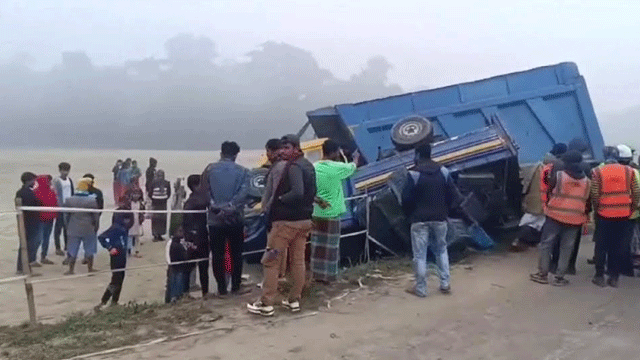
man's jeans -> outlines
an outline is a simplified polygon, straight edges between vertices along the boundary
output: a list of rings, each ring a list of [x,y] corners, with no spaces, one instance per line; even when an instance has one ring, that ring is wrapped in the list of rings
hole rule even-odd
[[[188,293],[189,276],[189,272],[185,272],[178,268],[173,268],[170,266],[167,271],[167,281],[165,295],[165,303],[170,303],[173,301],[179,300],[184,294]]]
[[[83,245],[85,253],[85,258],[92,256],[94,256],[97,250],[97,244],[96,246],[97,239],[96,235],[85,235],[83,236],[70,236],[68,240],[68,251],[67,253],[70,258],[75,259],[77,258],[81,244]]]
[[[67,245],[68,239],[66,225],[64,221],[64,213],[60,212],[62,213],[58,213],[58,217],[55,221],[54,234],[54,243],[57,250],[63,250],[60,240],[61,234],[64,238],[64,250],[67,250]]]
[[[446,288],[450,286],[450,273],[449,262],[446,239],[447,231],[447,222],[434,221],[430,222],[413,223],[411,226],[411,233],[413,256],[416,280],[416,286],[415,290],[418,296],[427,296],[427,250],[430,244],[432,250],[435,255],[440,277],[440,288]]]
[[[52,232],[53,231],[54,221],[41,221],[39,224],[39,229],[41,240],[41,259],[43,260],[47,258],[49,245]]]
[[[27,249],[23,249],[27,251],[27,256],[29,263],[34,263],[37,259],[37,251],[40,245],[41,238],[39,228],[39,224],[35,224],[31,225],[27,225],[25,229],[26,231]],[[22,273],[24,269],[22,262],[22,252],[23,250],[21,246],[19,246],[17,266],[17,272]]]

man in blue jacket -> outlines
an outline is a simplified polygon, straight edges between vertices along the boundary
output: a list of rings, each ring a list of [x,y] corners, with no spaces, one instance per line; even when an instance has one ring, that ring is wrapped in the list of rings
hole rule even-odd
[[[229,242],[232,264],[232,283],[231,292],[238,295],[241,291],[242,255],[244,239],[244,210],[248,193],[249,171],[235,162],[240,149],[237,143],[227,141],[222,144],[220,160],[207,166],[202,175],[201,189],[209,196],[209,206],[208,221],[210,245],[213,263],[212,268],[218,287],[218,295],[227,295],[227,284],[224,266],[224,254],[227,241]]]
[[[431,159],[431,146],[427,144],[419,147],[415,150],[416,156],[416,167],[408,173],[407,186],[403,189],[402,204],[411,224],[411,231],[413,259],[416,276],[416,285],[407,292],[420,297],[427,297],[427,269],[426,265],[427,251],[430,244],[436,257],[440,278],[440,291],[445,294],[450,294],[450,273],[446,239],[447,231],[447,220],[450,210],[459,205],[460,194],[447,169]]]

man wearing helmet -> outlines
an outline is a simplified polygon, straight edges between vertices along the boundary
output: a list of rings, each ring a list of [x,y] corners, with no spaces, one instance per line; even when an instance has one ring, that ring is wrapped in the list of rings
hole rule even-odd
[[[631,248],[637,249],[639,241],[638,225],[638,221],[640,218],[640,211],[636,207],[630,217],[632,225],[632,232],[630,236],[622,250],[622,255],[621,274],[628,276],[634,276]],[[630,166],[633,170],[634,176],[637,182],[640,184],[640,172],[632,165],[633,161],[633,151],[628,145],[621,144],[616,147],[619,155],[618,162],[623,165]]]
[[[632,272],[630,250],[630,243],[634,229],[634,222],[629,219],[638,217],[637,209],[640,202],[640,175],[628,165],[632,158],[632,151],[628,146],[620,145],[616,149],[618,153],[618,163],[601,165],[592,172],[593,179],[591,192],[596,212],[596,242],[595,253],[596,273],[592,283],[602,287],[606,286],[617,287],[619,274]],[[606,260],[609,279],[605,282],[604,277]]]

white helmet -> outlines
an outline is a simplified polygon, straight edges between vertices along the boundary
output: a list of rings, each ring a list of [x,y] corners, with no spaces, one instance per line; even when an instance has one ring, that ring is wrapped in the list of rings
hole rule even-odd
[[[625,160],[631,160],[633,156],[633,153],[630,147],[626,145],[622,144],[618,145],[617,144],[618,155],[618,159]]]

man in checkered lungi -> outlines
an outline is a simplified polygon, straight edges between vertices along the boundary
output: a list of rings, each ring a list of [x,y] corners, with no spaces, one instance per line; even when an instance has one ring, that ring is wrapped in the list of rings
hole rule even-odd
[[[357,153],[353,163],[348,163],[346,158],[337,143],[328,139],[323,145],[323,159],[314,164],[316,175],[317,196],[320,200],[314,206],[313,219],[313,227],[310,238],[311,246],[311,262],[310,267],[314,281],[326,283],[337,280],[339,273],[340,252],[339,248],[340,236],[340,217],[346,210],[343,188],[343,181],[353,175],[356,171]]]

